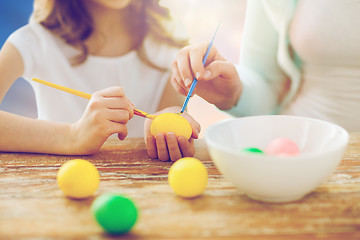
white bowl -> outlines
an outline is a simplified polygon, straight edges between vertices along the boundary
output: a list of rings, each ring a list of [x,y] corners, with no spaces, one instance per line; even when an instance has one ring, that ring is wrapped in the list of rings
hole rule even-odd
[[[349,135],[346,130],[330,122],[304,117],[280,115],[269,115],[265,116],[255,116],[224,120],[209,126],[204,135],[210,156],[221,173],[249,197],[253,199],[268,202],[288,202],[300,199],[313,190],[327,177],[334,171],[341,160],[349,139]],[[242,149],[248,147],[256,147],[262,149],[272,140],[280,137],[289,138],[297,144],[300,150],[300,155],[290,157],[261,155],[243,152]]]

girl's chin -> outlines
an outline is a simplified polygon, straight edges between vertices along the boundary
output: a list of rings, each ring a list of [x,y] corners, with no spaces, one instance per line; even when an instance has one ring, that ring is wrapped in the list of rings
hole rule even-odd
[[[92,2],[107,8],[112,9],[118,9],[118,10],[126,8],[129,4],[131,0],[91,0]],[[89,0],[85,0],[87,1]]]

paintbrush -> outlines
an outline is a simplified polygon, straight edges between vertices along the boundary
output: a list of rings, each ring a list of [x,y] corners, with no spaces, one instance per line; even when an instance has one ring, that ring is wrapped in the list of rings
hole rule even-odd
[[[89,100],[93,96],[90,94],[86,93],[76,90],[66,87],[49,82],[36,78],[32,78],[33,81],[40,83],[53,88],[69,93]],[[154,119],[156,116],[145,112],[138,109],[134,109],[134,113],[135,115],[147,118]]]
[[[195,76],[194,78],[188,93],[181,110],[180,113],[181,115],[184,112],[187,106],[189,100],[192,95],[198,80],[197,80]],[[217,32],[219,28],[221,21],[218,25],[214,34],[211,41],[210,42],[204,57],[202,63],[205,66],[206,61],[213,43],[214,40]]]

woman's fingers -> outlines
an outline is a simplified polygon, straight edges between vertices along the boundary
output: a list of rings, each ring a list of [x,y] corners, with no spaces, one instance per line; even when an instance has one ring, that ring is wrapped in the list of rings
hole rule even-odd
[[[185,84],[179,73],[177,63],[175,60],[171,66],[172,74],[170,81],[175,90],[181,94],[186,96],[188,91],[188,88],[185,87]]]
[[[190,67],[191,68],[194,75],[197,79],[203,78],[204,76],[204,69],[203,60],[205,56],[209,43],[205,42],[204,43],[200,43],[195,45],[190,49],[188,57],[189,57]],[[215,47],[211,47],[207,60],[207,63],[211,61],[216,53]]]
[[[183,86],[186,88],[190,87],[194,75],[192,71],[190,63],[189,52],[191,48],[192,47],[188,46],[180,50],[177,55],[176,61],[178,72],[183,82]]]
[[[209,72],[210,75],[206,75],[209,76],[203,79],[206,80],[204,81],[211,80],[220,76],[224,79],[233,79],[236,74],[237,76],[237,71],[235,67],[231,62],[225,61],[213,61],[206,67],[206,71],[204,72],[209,71]]]

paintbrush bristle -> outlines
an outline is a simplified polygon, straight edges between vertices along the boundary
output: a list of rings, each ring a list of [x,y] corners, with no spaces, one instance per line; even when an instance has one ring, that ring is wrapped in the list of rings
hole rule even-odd
[[[146,117],[146,114],[143,112],[137,109],[135,109],[134,112],[134,114],[139,116]]]

